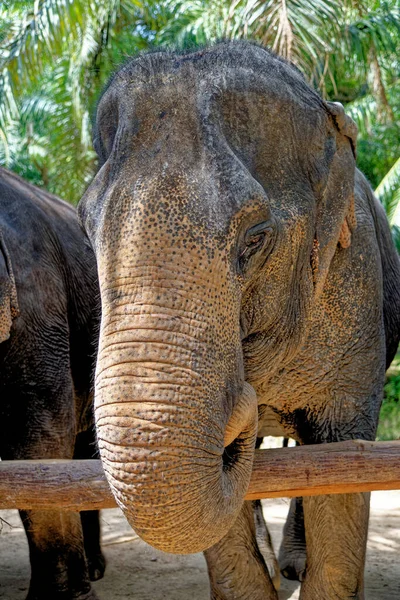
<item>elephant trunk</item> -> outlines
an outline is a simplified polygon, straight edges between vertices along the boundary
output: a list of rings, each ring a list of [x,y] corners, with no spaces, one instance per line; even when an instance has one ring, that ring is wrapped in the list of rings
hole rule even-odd
[[[203,309],[202,318],[193,307],[194,300],[187,299],[177,302],[176,294],[163,290],[162,301],[155,290],[137,289],[126,297],[118,292],[118,286],[110,286],[109,292],[102,291],[103,304],[106,293],[113,295],[112,309],[103,315],[96,379],[95,408],[99,448],[107,478],[118,503],[132,526],[145,541],[164,551],[179,553],[191,553],[204,550],[220,540],[233,524],[242,505],[251,474],[257,423],[257,403],[254,390],[238,374],[241,370],[237,358],[232,358],[228,371],[234,369],[234,377],[227,373],[226,348],[211,334],[213,326]]]

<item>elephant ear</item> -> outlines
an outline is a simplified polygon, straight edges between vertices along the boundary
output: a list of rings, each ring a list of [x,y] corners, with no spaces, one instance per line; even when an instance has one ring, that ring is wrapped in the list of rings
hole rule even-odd
[[[326,102],[326,106],[336,130],[336,150],[332,160],[326,186],[318,207],[315,239],[311,257],[311,265],[313,270],[315,290],[318,297],[322,291],[331,261],[338,246],[342,248],[348,248],[351,244],[351,236],[356,226],[356,221],[354,199],[354,186],[357,128],[354,122],[345,113],[343,107],[340,103]]]
[[[19,315],[19,310],[15,283],[10,256],[1,231],[0,232],[0,343],[6,341],[10,336],[10,331],[13,319]]]

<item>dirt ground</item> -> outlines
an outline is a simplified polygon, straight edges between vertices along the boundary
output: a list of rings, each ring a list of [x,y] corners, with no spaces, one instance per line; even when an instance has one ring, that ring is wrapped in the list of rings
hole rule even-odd
[[[107,560],[107,570],[104,579],[93,584],[101,600],[209,600],[206,566],[202,554],[183,557],[165,554],[155,550],[143,542],[135,535],[118,509],[102,511],[103,546]],[[400,492],[376,492],[372,494],[372,504],[366,572],[366,600],[396,600],[400,598]],[[0,536],[0,598],[4,600],[24,600],[29,586],[29,567],[27,542],[17,511],[0,511],[0,515],[8,524],[4,523]],[[282,529],[288,507],[288,500],[263,500],[264,514],[272,535],[275,547],[279,547]],[[298,600],[298,585],[283,579],[279,600]]]

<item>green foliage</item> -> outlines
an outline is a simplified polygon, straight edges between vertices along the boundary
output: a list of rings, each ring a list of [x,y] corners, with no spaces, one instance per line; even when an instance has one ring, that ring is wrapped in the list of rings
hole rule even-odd
[[[398,354],[394,360],[387,374],[387,380],[384,389],[384,399],[380,414],[380,420],[377,435],[377,440],[387,440],[400,439],[400,354]]]
[[[399,126],[400,98],[398,92],[400,46],[399,42],[400,18],[398,0],[220,0],[5,0],[0,8],[0,163],[75,203],[91,178],[96,167],[91,141],[91,116],[101,89],[112,71],[128,56],[153,46],[184,47],[208,43],[223,38],[252,38],[266,45],[297,64],[311,83],[328,99],[342,101],[359,126],[358,163],[374,187],[378,187],[400,156]],[[378,189],[381,199],[391,210],[399,204],[399,179],[397,175]]]
[[[286,58],[292,60],[301,67],[305,73],[311,75],[319,61],[320,55],[324,56],[331,46],[330,39],[326,34],[338,25],[337,4],[332,0],[272,0],[209,0],[205,2],[200,0],[165,0],[161,16],[157,6],[149,25],[156,29],[155,40],[158,44],[182,47],[212,42],[221,39],[248,38],[256,39]],[[320,35],[324,29],[326,35]]]
[[[91,117],[97,96],[114,67],[115,55],[107,53],[111,28],[114,35],[118,35],[118,27],[123,27],[126,12],[123,3],[118,0],[41,0],[12,5],[7,14],[9,29],[0,46],[0,163],[14,170],[23,176],[76,204],[93,175],[95,168],[95,156],[91,143]]]
[[[366,95],[360,100],[356,100],[346,107],[348,113],[355,121],[359,129],[358,148],[358,157],[357,162],[359,167],[367,177],[384,207],[390,223],[397,248],[400,252],[400,237],[399,233],[400,219],[400,129],[399,125],[400,107],[400,97],[397,91],[397,85],[393,85],[387,88],[387,94],[394,116],[394,120],[381,122],[377,118],[377,111],[376,102],[372,95]]]
[[[400,439],[400,405],[398,400],[391,399],[389,400],[384,400],[381,410],[380,417],[376,439],[380,441]]]

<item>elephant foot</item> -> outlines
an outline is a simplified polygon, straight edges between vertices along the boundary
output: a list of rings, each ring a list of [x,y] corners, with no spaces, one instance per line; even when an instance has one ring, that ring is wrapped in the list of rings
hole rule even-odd
[[[234,590],[227,591],[225,590],[211,590],[210,600],[278,600],[277,592],[274,589],[269,592],[264,589],[252,589],[252,590],[244,592],[238,595]]]
[[[87,558],[88,567],[89,575],[91,581],[96,581],[102,579],[104,575],[106,566],[106,561],[104,555],[101,553],[94,555]]]
[[[99,600],[99,598],[95,592],[93,591],[95,590],[90,590],[87,594],[83,595],[74,596],[70,599],[73,600]]]
[[[303,581],[306,573],[306,545],[304,525],[303,503],[302,498],[292,498],[286,522],[284,527],[282,544],[279,553],[279,560],[280,570],[283,576],[288,579],[293,580]]]
[[[52,591],[48,589],[44,590],[37,590],[31,589],[28,594],[25,600],[93,600],[99,600],[99,598],[93,589],[83,593],[74,593],[63,591]]]
[[[47,592],[44,594],[36,594],[27,596],[26,600],[49,600],[50,597],[53,600],[99,600],[99,598],[93,590],[89,593],[84,595],[74,596],[67,595],[63,594],[57,594],[49,596]]]
[[[99,600],[99,598],[95,592],[93,591],[95,590],[90,590],[90,592],[89,593],[85,595],[73,596],[72,600]]]
[[[301,582],[304,580],[306,572],[306,556],[305,549],[293,550],[288,552],[284,551],[280,551],[279,558],[280,572],[286,579],[293,580],[297,580]]]

